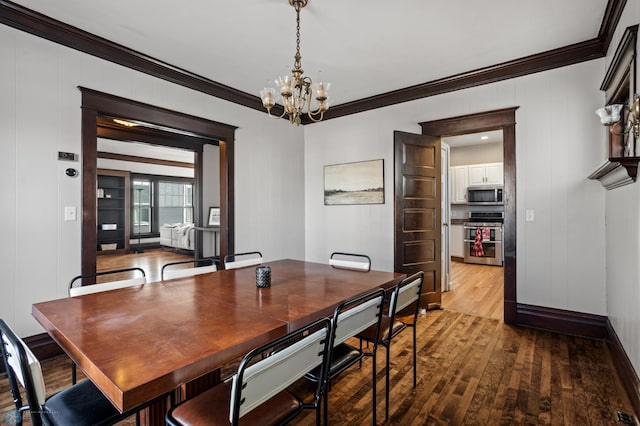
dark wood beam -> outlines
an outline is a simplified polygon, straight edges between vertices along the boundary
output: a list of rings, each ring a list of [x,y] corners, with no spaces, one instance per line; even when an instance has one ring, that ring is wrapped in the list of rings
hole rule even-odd
[[[99,151],[97,154],[97,158],[109,159],[123,161],[151,164],[187,168],[194,169],[194,163],[173,161],[154,158],[136,156],[111,153],[107,152],[103,152]]]

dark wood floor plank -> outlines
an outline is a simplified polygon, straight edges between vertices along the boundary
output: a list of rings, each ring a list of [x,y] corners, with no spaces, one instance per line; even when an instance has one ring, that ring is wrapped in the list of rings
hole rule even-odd
[[[605,342],[504,325],[501,320],[471,315],[445,309],[429,312],[418,320],[417,369],[417,389],[412,388],[412,338],[410,330],[402,333],[392,344],[391,354],[390,425],[602,425],[614,424],[614,411],[633,413],[632,407],[618,380]],[[330,394],[329,423],[336,425],[371,425],[371,359],[365,359],[362,368],[352,368],[335,380]],[[70,385],[70,365],[67,357],[42,362],[48,395]],[[378,424],[384,420],[384,348],[380,348],[376,367],[378,395],[377,405]],[[2,419],[11,406],[7,380],[0,377],[0,415]],[[293,425],[314,425],[316,417],[310,410],[292,421]],[[293,389],[299,394],[310,395],[312,386],[303,380],[294,384]],[[494,280],[495,270],[490,274],[479,273],[476,277]],[[130,426],[136,423],[131,417],[119,425]],[[222,371],[233,372],[234,365]],[[474,285],[484,286],[477,280]]]

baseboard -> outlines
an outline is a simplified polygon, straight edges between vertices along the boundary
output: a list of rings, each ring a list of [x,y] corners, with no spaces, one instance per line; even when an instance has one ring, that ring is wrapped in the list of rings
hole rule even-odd
[[[538,306],[522,304],[517,304],[516,325],[542,329],[555,332],[589,338],[600,339],[607,339],[607,317],[598,315],[581,313],[577,312]]]
[[[621,382],[627,394],[634,409],[636,418],[640,417],[640,380],[617,335],[610,321],[607,318],[607,334],[606,341],[609,348],[614,366]]]

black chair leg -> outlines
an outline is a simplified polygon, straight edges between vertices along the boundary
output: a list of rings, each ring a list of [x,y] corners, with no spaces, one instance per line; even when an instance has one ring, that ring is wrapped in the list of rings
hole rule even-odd
[[[377,369],[376,358],[376,353],[374,352],[372,356],[372,425],[376,426],[377,422],[376,414],[377,404],[377,394],[376,390],[377,386],[376,381],[376,373]]]
[[[75,385],[77,380],[77,378],[76,365],[74,361],[71,361],[72,377],[72,385]]]
[[[389,396],[390,378],[389,380],[390,372],[390,343],[386,348],[386,366],[385,389],[385,423],[389,418]]]
[[[416,329],[415,325],[412,327],[413,331],[413,387],[416,388],[417,384],[417,364],[416,345]]]

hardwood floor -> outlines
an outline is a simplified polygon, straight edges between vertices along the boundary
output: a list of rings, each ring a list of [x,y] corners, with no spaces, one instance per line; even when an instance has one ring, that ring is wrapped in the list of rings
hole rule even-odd
[[[121,269],[132,267],[140,267],[146,272],[147,282],[161,281],[161,269],[163,265],[167,263],[193,259],[193,255],[182,252],[177,252],[167,249],[159,249],[154,249],[146,250],[142,253],[132,253],[121,255],[107,255],[97,256],[96,265],[96,270],[101,271]],[[123,279],[131,277],[133,275],[121,274],[117,274],[108,278],[99,277],[98,282],[112,281],[118,279]]]
[[[412,368],[411,331],[404,331],[391,345],[390,425],[616,425],[616,411],[633,414],[633,409],[613,367],[610,354],[604,342],[505,325],[502,319],[502,268],[457,263],[452,270],[453,291],[443,294],[443,310],[430,311],[419,318],[417,330],[417,361],[418,381],[416,389],[412,389]],[[365,359],[362,368],[352,368],[334,380],[330,394],[329,423],[339,425],[371,424],[371,359]],[[65,356],[42,362],[48,395],[70,385],[69,360]],[[131,255],[136,263],[149,256],[144,267],[150,277],[159,274],[159,267],[174,253],[166,252]],[[377,365],[378,419],[381,424],[384,417],[384,348],[380,348]],[[12,408],[7,379],[0,377],[0,424],[4,425],[6,413]],[[296,418],[291,424],[307,426],[315,424],[314,414],[309,411]],[[311,395],[310,385],[303,380],[293,385],[293,390],[302,395]],[[130,418],[119,425],[135,425],[135,418]],[[232,372],[235,366],[230,365],[223,372]]]
[[[442,308],[481,317],[503,320],[504,316],[504,267],[469,264],[459,262],[451,262],[451,291],[442,293]]]
[[[615,425],[615,411],[633,413],[631,405],[619,382],[608,351],[604,342],[534,330],[507,326],[500,320],[469,315],[447,310],[430,311],[418,320],[418,382],[416,390],[412,388],[412,369],[411,332],[404,332],[392,343],[390,424],[397,425]],[[330,396],[329,415],[330,424],[358,425],[371,423],[371,359],[365,359],[362,369],[352,368],[334,380]],[[48,395],[71,384],[69,362],[65,356],[42,362]],[[382,422],[384,414],[384,349],[380,349],[377,365],[378,397],[378,420]],[[7,379],[0,377],[0,423],[11,408]],[[314,415],[309,410],[294,420],[293,425],[314,425]],[[310,394],[308,382],[300,381],[293,386],[297,393]],[[131,425],[136,424],[132,418],[120,424]]]

